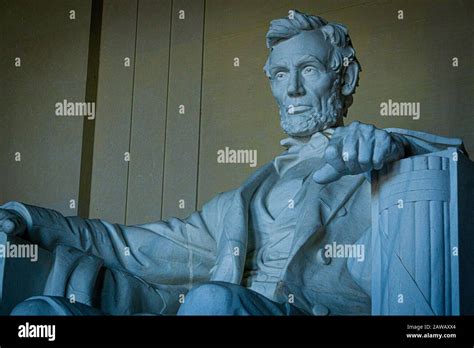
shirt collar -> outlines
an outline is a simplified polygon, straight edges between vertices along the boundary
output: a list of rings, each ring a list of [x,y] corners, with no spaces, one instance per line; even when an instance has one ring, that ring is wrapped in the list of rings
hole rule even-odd
[[[314,133],[311,137],[289,137],[282,140],[280,142],[281,145],[287,148],[288,153],[294,153],[299,151],[304,146],[309,145],[314,148],[323,143],[327,143],[327,140],[331,138],[334,132],[334,128],[329,128],[322,131]]]
[[[330,138],[334,132],[334,128],[329,128],[307,137],[291,137],[281,140],[280,144],[288,149],[287,151],[275,158],[274,163],[275,168],[279,175],[283,175],[289,168],[303,160],[312,157],[323,157],[325,148],[326,148]]]

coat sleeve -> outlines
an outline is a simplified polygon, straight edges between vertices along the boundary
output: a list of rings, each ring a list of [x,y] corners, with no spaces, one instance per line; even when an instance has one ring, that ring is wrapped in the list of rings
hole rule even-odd
[[[449,138],[423,132],[404,129],[396,128],[386,128],[385,130],[400,139],[404,144],[405,150],[406,152],[405,157],[420,155],[444,150],[449,147],[453,147],[457,148],[467,156],[467,153],[464,147],[462,140],[458,138]]]
[[[230,193],[220,194],[204,205],[202,211],[195,212],[183,220],[175,218],[145,224],[128,226],[120,224],[115,224],[99,219],[84,219],[76,216],[66,217],[56,211],[17,202],[9,202],[1,207],[5,209],[11,209],[22,215],[27,223],[27,229],[23,237],[45,249],[53,251],[58,244],[74,247],[84,252],[102,258],[106,267],[127,272],[154,284],[188,284],[201,280],[207,280],[211,269],[215,264],[217,240],[224,211]]]

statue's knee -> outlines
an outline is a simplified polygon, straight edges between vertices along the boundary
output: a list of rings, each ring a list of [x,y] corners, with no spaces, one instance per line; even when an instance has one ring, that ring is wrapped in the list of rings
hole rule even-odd
[[[197,286],[191,289],[186,296],[187,299],[197,300],[202,301],[216,303],[227,303],[232,300],[233,294],[231,290],[227,285],[220,283],[205,283]]]
[[[65,310],[61,306],[54,298],[47,296],[37,296],[28,299],[20,303],[14,307],[10,314],[14,316],[28,316],[43,315],[47,316],[68,315]]]
[[[179,309],[178,314],[197,315],[222,315],[231,314],[235,294],[230,285],[220,282],[211,282],[209,283],[203,283],[192,288],[185,297],[184,302]]]

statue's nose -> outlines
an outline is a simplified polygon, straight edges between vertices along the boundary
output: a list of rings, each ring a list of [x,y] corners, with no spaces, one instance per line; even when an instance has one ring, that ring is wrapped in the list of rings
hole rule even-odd
[[[296,97],[301,96],[305,94],[305,90],[302,84],[301,83],[299,75],[296,73],[292,75],[290,79],[287,91],[288,96],[292,97]]]

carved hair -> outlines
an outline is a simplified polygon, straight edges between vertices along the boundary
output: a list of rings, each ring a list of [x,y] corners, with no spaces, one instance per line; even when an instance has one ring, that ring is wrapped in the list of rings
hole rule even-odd
[[[348,64],[357,64],[360,73],[361,67],[355,55],[355,51],[352,45],[350,37],[346,26],[338,23],[330,23],[321,17],[302,13],[296,10],[291,10],[289,16],[271,21],[269,29],[266,35],[266,43],[268,48],[272,50],[274,46],[282,41],[287,40],[297,35],[303,31],[307,31],[319,29],[326,40],[330,40],[332,47],[330,68],[339,74],[342,80]],[[347,112],[347,108],[352,104],[352,95],[345,97],[345,105],[344,116]],[[269,77],[268,66],[268,59],[264,67],[265,72]],[[358,84],[359,74],[357,74],[356,87]],[[346,64],[344,64],[345,60],[346,57]]]

